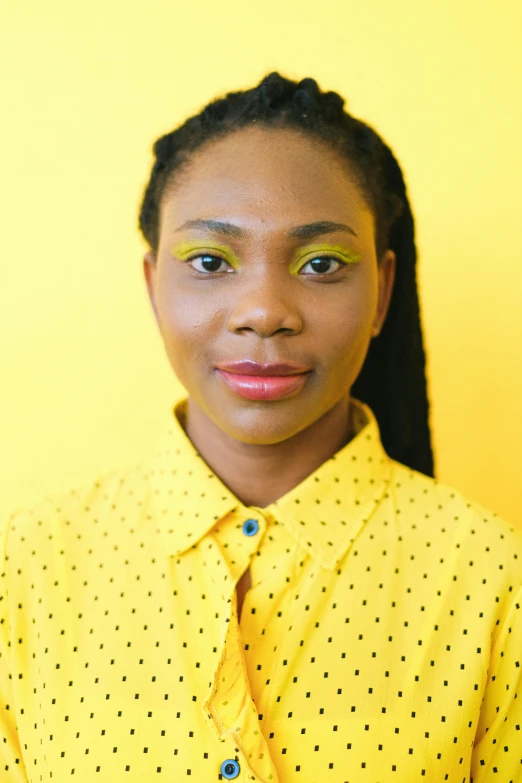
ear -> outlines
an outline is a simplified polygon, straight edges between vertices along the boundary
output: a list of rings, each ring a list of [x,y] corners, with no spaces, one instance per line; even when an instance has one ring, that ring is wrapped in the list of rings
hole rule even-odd
[[[158,326],[160,325],[156,302],[156,284],[157,262],[155,253],[151,250],[144,254],[143,263],[143,269],[148,292],[149,297]]]
[[[391,299],[395,277],[396,265],[396,255],[390,248],[384,253],[378,266],[378,281],[379,289],[377,310],[372,328],[371,334],[372,338],[379,335],[385,321]]]

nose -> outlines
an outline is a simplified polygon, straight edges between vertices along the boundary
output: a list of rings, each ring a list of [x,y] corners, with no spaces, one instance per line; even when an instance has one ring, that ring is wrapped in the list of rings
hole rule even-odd
[[[266,337],[278,331],[283,330],[293,333],[298,333],[303,328],[303,316],[296,296],[295,287],[281,282],[280,276],[276,280],[269,269],[266,274],[257,275],[255,279],[234,292],[234,300],[230,310],[228,325],[229,331],[238,332],[247,329],[253,330],[261,336]]]

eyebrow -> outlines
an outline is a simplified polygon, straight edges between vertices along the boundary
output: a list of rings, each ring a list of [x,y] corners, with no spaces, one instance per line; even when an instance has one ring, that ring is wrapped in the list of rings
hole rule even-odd
[[[348,225],[341,223],[323,220],[297,226],[293,227],[288,233],[287,238],[301,240],[308,240],[320,235],[342,231],[347,232],[356,237],[356,232]],[[249,232],[234,224],[229,222],[211,219],[200,219],[187,220],[175,231],[178,232],[190,228],[195,228],[204,229],[233,238],[242,239],[246,238]]]

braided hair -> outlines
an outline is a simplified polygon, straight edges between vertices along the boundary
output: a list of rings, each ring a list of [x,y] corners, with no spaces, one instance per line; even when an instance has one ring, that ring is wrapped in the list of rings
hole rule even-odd
[[[352,388],[353,396],[369,405],[377,418],[384,448],[391,458],[429,476],[435,475],[430,431],[424,348],[416,276],[416,252],[413,217],[401,169],[391,150],[371,127],[350,115],[344,108],[345,100],[336,91],[322,92],[314,78],[305,78],[298,82],[286,78],[275,71],[266,75],[256,87],[243,91],[230,92],[206,105],[198,115],[189,118],[178,128],[160,137],[154,145],[155,162],[143,194],[139,217],[139,227],[151,250],[158,251],[161,201],[167,187],[180,177],[183,165],[190,162],[192,153],[206,143],[257,122],[263,127],[296,129],[326,143],[344,159],[367,199],[375,217],[376,233],[375,241],[378,259],[388,247],[395,252],[397,261],[395,282],[387,316],[379,335],[372,339],[364,364]]]

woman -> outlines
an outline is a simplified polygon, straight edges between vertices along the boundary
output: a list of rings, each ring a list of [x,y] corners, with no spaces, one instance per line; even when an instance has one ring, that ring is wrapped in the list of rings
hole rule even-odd
[[[0,649],[2,780],[10,781],[217,780],[375,783],[389,781],[522,781],[522,535],[500,519],[433,478],[423,344],[415,274],[414,224],[401,171],[391,151],[373,130],[344,111],[340,95],[321,92],[313,78],[296,83],[273,72],[252,90],[228,94],[155,143],[155,164],[141,206],[140,227],[149,246],[143,264],[148,293],[170,364],[189,394],[172,407],[157,452],[134,469],[116,470],[87,486],[15,512],[4,525]]]

